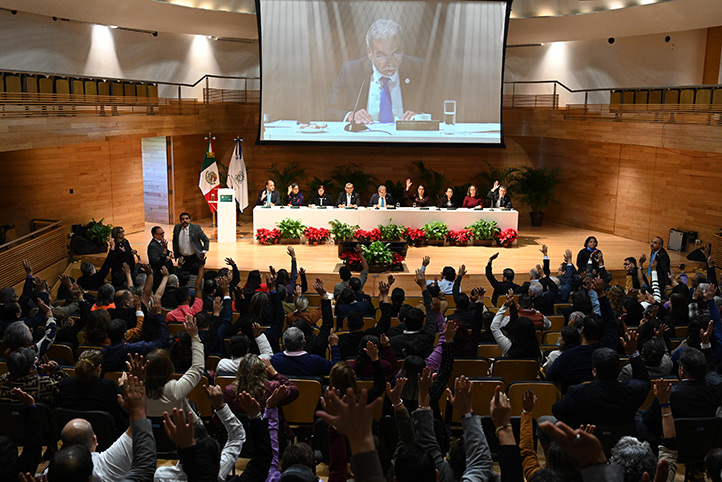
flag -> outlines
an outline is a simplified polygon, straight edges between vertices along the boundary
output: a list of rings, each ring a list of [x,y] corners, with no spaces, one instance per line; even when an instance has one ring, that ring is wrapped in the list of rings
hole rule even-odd
[[[212,213],[216,211],[217,207],[219,182],[219,173],[212,142],[215,138],[210,135],[206,138],[208,141],[206,153],[204,157],[200,175],[199,186],[207,202]]]
[[[242,138],[234,138],[236,145],[229,164],[227,179],[226,184],[229,188],[233,188],[235,192],[235,197],[241,212],[248,207],[248,187],[246,167],[242,152],[241,145]]]

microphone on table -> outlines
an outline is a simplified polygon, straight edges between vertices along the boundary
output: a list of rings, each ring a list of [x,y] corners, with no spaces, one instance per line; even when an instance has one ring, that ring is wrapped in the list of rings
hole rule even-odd
[[[355,104],[350,116],[350,121],[344,128],[345,131],[352,132],[358,132],[368,130],[367,126],[363,124],[354,122],[354,117],[357,110],[361,95],[365,85],[366,79],[364,79],[359,90]]]

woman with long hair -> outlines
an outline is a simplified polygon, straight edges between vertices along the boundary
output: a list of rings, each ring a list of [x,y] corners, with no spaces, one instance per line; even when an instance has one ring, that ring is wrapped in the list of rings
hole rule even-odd
[[[483,207],[483,203],[482,199],[477,190],[476,186],[470,185],[467,190],[467,194],[463,201],[462,207],[467,208]]]
[[[447,187],[442,198],[440,207],[447,208],[454,208],[458,207],[458,202],[454,194],[454,189],[451,187]]]
[[[191,339],[192,361],[190,368],[177,380],[172,377],[175,372],[175,367],[171,358],[167,351],[161,349],[157,349],[147,355],[147,368],[145,382],[147,401],[147,413],[149,417],[155,417],[162,416],[164,412],[172,413],[173,407],[187,411],[191,409],[187,399],[188,395],[201,380],[205,366],[204,361],[204,348],[199,336],[196,323],[192,315],[188,315],[184,322],[185,330]]]
[[[417,188],[416,192],[410,191],[405,191],[409,202],[412,206],[419,207],[425,207],[429,205],[429,197],[425,190],[425,186],[419,185]]]
[[[125,262],[129,266],[131,275],[135,274],[136,256],[138,256],[137,251],[132,248],[129,242],[126,238],[124,228],[120,226],[116,226],[112,228],[111,235],[115,243],[115,256],[111,268],[111,279],[115,279],[117,273],[123,271],[123,265]],[[139,256],[137,261],[140,261]]]
[[[528,317],[520,317],[515,320],[511,329],[511,334],[508,336],[501,330],[501,324],[512,304],[514,304],[513,293],[508,293],[506,301],[496,314],[491,326],[491,330],[497,344],[501,347],[503,356],[511,358],[531,358],[541,361],[541,354],[535,328],[533,323]],[[512,323],[506,326],[509,329]]]
[[[121,393],[115,380],[101,378],[103,356],[100,350],[89,349],[82,352],[75,365],[75,375],[66,378],[61,381],[57,400],[57,407],[79,411],[96,410],[101,409],[110,413],[113,417],[117,432],[120,433],[126,429],[128,423],[126,417],[117,402],[117,395]]]
[[[589,260],[591,255],[597,251],[598,242],[596,236],[590,236],[585,239],[584,246],[578,253],[576,261],[577,267],[580,272],[586,271],[587,264]],[[598,263],[593,257],[592,259],[595,270],[598,268]]]
[[[239,363],[235,381],[224,388],[224,399],[234,412],[243,412],[239,399],[241,393],[246,392],[255,398],[263,409],[268,398],[281,385],[286,385],[286,391],[278,406],[282,406],[292,402],[299,396],[298,388],[285,376],[277,372],[269,360],[262,360],[256,354],[249,353],[242,357]]]

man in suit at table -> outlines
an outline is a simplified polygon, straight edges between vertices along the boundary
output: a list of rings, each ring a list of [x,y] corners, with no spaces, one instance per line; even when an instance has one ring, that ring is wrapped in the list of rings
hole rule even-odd
[[[422,93],[420,89],[423,64],[422,59],[404,55],[401,27],[393,20],[379,19],[374,22],[368,30],[366,36],[367,57],[349,61],[344,63],[329,96],[330,119],[361,124],[388,123],[397,120],[410,120],[417,112],[421,112]],[[358,98],[358,106],[353,110]]]
[[[259,192],[256,203],[257,207],[258,206],[266,205],[271,206],[281,205],[280,197],[280,193],[275,190],[275,181],[268,179],[265,188]]]
[[[191,224],[190,214],[184,211],[180,216],[180,223],[175,225],[173,235],[173,246],[176,258],[183,257],[183,263],[180,270],[195,273],[198,271],[198,266],[205,255],[209,248],[209,239],[204,233],[201,227],[195,224]]]
[[[386,207],[390,205],[393,206],[395,203],[391,195],[392,194],[387,193],[386,185],[380,185],[377,192],[371,198],[369,203],[369,207]]]
[[[352,183],[346,183],[344,191],[339,194],[336,204],[339,208],[351,207],[356,208],[360,203],[360,197],[358,193],[354,192],[354,187]]]
[[[495,181],[494,185],[487,195],[489,202],[489,208],[512,208],[512,203],[509,195],[505,186],[500,185],[499,181]]]

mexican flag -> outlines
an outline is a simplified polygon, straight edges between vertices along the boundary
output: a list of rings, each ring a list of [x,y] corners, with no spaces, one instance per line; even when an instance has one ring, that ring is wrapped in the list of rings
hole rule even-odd
[[[212,142],[215,138],[210,135],[204,139],[208,140],[206,153],[204,157],[200,175],[199,186],[207,202],[212,213],[216,211],[217,207],[219,182],[219,173]]]

